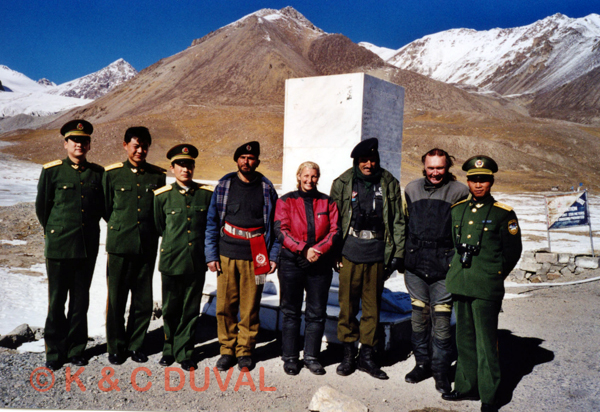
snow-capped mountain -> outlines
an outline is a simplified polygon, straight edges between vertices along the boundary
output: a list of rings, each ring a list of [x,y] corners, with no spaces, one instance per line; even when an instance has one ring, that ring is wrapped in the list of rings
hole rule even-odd
[[[64,83],[47,92],[49,93],[69,97],[73,97],[89,99],[95,99],[105,95],[115,87],[121,84],[137,75],[137,71],[127,62],[121,58],[102,69],[96,72],[74,80]]]
[[[90,103],[93,99],[103,96],[115,87],[135,76],[137,72],[131,65],[121,58],[102,70],[69,82],[57,85],[46,78],[35,81],[23,74],[10,69],[6,66],[0,65],[0,81],[3,89],[0,93],[0,118],[24,114],[34,116],[44,116],[70,109]]]
[[[541,92],[555,89],[587,73],[600,65],[600,15],[594,14],[576,19],[557,14],[523,27],[482,31],[467,29],[454,29],[426,36],[403,47],[392,57],[384,60],[400,68],[410,70],[447,83],[475,86],[483,90],[492,90],[504,95]],[[383,57],[387,50],[369,49]]]
[[[363,47],[372,52],[376,54],[385,61],[390,59],[399,52],[396,50],[383,47],[380,47],[368,42],[359,42],[358,45]]]
[[[55,85],[41,84],[31,79],[23,74],[10,69],[6,66],[0,65],[0,80],[2,83],[4,91],[0,91],[0,118],[24,114],[35,116],[44,116],[83,105],[92,101],[88,99],[78,99],[70,97],[58,96],[49,94],[48,91],[57,86]]]
[[[37,83],[44,86],[49,86],[53,87],[57,85],[56,84],[45,78],[41,78],[43,79],[38,80]]]

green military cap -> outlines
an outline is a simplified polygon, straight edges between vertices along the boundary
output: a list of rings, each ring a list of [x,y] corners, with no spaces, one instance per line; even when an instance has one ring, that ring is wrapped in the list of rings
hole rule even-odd
[[[492,175],[498,171],[498,166],[496,162],[491,158],[487,156],[482,155],[478,155],[470,158],[462,165],[462,170],[467,172],[467,176],[482,175]]]
[[[190,144],[180,144],[173,147],[169,150],[167,154],[167,158],[173,163],[174,161],[183,159],[194,160],[198,155],[198,149],[194,146]]]
[[[252,142],[245,143],[238,147],[235,152],[233,158],[236,162],[241,155],[248,154],[255,155],[257,159],[260,154],[260,143],[256,141],[250,141]]]
[[[93,127],[92,124],[84,120],[77,119],[68,122],[62,126],[60,132],[66,139],[72,136],[87,137],[89,138],[93,131]]]

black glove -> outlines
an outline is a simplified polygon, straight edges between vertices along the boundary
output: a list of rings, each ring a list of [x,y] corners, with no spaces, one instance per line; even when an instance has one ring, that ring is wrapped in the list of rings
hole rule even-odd
[[[386,271],[386,281],[392,275],[394,271],[398,271],[400,273],[404,273],[405,270],[404,265],[404,259],[402,258],[398,258],[394,257],[391,262]]]

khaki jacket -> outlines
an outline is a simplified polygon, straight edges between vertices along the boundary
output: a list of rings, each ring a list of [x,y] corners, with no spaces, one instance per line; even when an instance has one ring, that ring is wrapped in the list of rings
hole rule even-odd
[[[404,258],[405,230],[405,222],[403,213],[402,202],[400,187],[398,180],[390,173],[384,169],[382,171],[381,184],[384,201],[383,206],[383,214],[385,229],[384,238],[385,242],[384,265],[388,266],[393,258]],[[347,237],[352,217],[352,208],[351,204],[353,181],[354,175],[353,168],[350,168],[337,178],[333,182],[330,194],[331,198],[336,202],[339,212],[342,235],[343,241]]]

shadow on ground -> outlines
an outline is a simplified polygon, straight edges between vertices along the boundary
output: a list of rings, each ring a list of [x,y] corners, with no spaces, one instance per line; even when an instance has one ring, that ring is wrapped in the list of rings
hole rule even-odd
[[[513,393],[516,388],[523,377],[531,373],[536,366],[545,363],[552,361],[555,353],[540,346],[544,341],[542,339],[530,337],[521,337],[514,335],[508,330],[502,329],[498,331],[498,340],[500,355],[501,374],[502,378],[499,393],[499,406],[507,405],[512,399]]]

